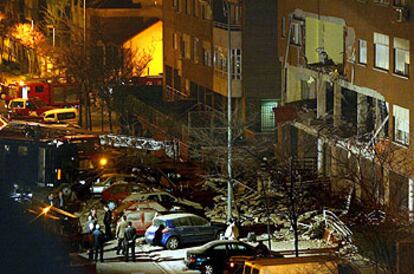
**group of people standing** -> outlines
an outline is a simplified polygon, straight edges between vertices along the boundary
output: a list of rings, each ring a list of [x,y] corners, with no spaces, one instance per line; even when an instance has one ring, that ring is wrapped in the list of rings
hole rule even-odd
[[[104,261],[103,256],[105,242],[113,239],[111,227],[112,221],[112,211],[106,205],[104,208],[105,214],[103,220],[105,232],[102,231],[98,221],[96,209],[91,209],[89,214],[86,228],[88,233],[90,233],[91,245],[89,251],[89,259],[97,261],[99,256],[100,263]],[[121,249],[126,261],[129,261],[129,250],[131,250],[132,261],[135,261],[136,231],[131,222],[127,222],[126,216],[124,215],[117,224],[115,233],[115,237],[118,241],[116,254],[119,256]]]
[[[132,223],[127,221],[126,215],[123,215],[120,219],[120,220],[117,224],[116,229],[115,236],[118,241],[116,254],[119,255],[121,251],[125,258],[125,261],[129,262],[129,250],[131,250],[132,261],[136,260],[135,254],[136,238],[136,231],[134,227],[133,228]]]

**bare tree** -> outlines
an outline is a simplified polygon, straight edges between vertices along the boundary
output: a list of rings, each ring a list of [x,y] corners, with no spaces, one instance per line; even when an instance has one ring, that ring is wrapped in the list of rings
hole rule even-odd
[[[55,46],[52,51],[53,63],[56,69],[63,72],[66,77],[73,80],[78,88],[79,92],[78,96],[80,103],[80,125],[82,126],[85,119],[87,129],[91,129],[92,125],[91,116],[91,98],[95,96],[100,90],[103,97],[110,113],[112,111],[110,95],[110,85],[121,83],[123,79],[127,79],[135,72],[141,73],[145,69],[152,58],[150,52],[126,50],[121,50],[117,59],[111,62],[105,61],[104,53],[104,49],[106,45],[99,25],[92,25],[86,30],[75,24],[72,20],[65,12],[64,5],[61,6],[57,5],[49,8],[45,12],[45,24],[55,26],[59,32],[67,38],[69,45],[67,43]],[[88,39],[85,40],[84,31],[88,32]],[[111,115],[109,115],[110,125],[112,127]]]

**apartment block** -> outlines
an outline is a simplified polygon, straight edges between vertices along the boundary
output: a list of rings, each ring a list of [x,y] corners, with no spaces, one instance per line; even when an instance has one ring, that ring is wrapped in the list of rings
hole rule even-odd
[[[277,2],[268,0],[258,1],[188,0],[163,0],[164,79],[164,98],[169,101],[192,100],[206,109],[225,110],[227,106],[228,84],[228,62],[231,61],[231,73],[232,107],[236,113],[239,121],[255,132],[266,132],[274,130],[274,120],[272,108],[276,106],[280,97],[280,63],[276,54],[277,46]],[[231,49],[231,57],[228,56],[229,44]]]
[[[411,1],[374,0],[294,0],[278,2],[278,24],[279,32],[278,41],[279,59],[283,60],[282,79],[282,101],[285,108],[295,108],[299,117],[279,131],[279,142],[289,142],[286,151],[298,157],[313,157],[317,160],[319,173],[334,177],[333,189],[349,191],[350,182],[360,181],[355,188],[356,197],[363,200],[370,199],[379,204],[387,206],[399,212],[412,212],[414,208],[413,192],[414,188],[414,165],[412,161],[413,145],[413,125],[414,95],[412,91],[414,83],[414,75],[410,67],[411,59],[414,53],[411,43],[414,23],[410,15],[413,11],[414,5]]]

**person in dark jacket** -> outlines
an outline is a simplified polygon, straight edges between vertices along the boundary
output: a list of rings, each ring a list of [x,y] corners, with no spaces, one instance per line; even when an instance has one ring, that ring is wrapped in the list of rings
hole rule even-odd
[[[165,226],[162,224],[160,224],[160,226],[158,228],[155,232],[154,238],[153,240],[153,244],[156,245],[162,245],[161,241],[162,239],[162,231],[164,230]]]
[[[100,262],[103,262],[103,255],[104,239],[104,235],[100,228],[99,224],[96,224],[95,229],[92,234],[93,240],[93,248],[95,255],[94,259],[95,259],[96,262],[98,259],[98,252],[100,257]]]
[[[131,222],[128,222],[128,226],[125,231],[124,234],[124,249],[125,261],[128,262],[129,258],[129,250],[131,247],[132,259],[135,263],[136,258],[135,257],[136,235],[136,229],[133,227]]]
[[[111,223],[112,225],[112,212],[106,205],[104,208],[105,213],[104,216],[104,220],[103,220],[105,228],[105,236],[106,240],[111,240],[112,238]]]
[[[268,257],[270,256],[270,252],[268,248],[263,242],[264,241],[259,241],[258,245],[255,248],[255,255],[258,257]]]

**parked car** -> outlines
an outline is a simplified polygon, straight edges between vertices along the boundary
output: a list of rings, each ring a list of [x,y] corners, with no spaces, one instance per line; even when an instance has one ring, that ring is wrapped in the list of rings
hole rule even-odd
[[[225,226],[218,224],[213,224],[206,219],[191,213],[176,213],[174,214],[169,214],[156,217],[150,227],[145,231],[145,239],[147,243],[155,245],[160,245],[173,250],[178,248],[183,245],[197,243],[201,243],[211,241],[219,238],[221,233],[225,230]]]
[[[152,225],[152,222],[154,218],[158,212],[156,209],[152,208],[139,208],[134,211],[129,211],[125,213],[128,221],[131,221],[132,225],[136,230],[137,235],[141,235],[140,236],[144,235],[145,231]]]
[[[104,190],[114,183],[118,181],[120,181],[133,182],[137,180],[137,178],[128,174],[113,173],[109,173],[101,176],[90,188],[91,194],[96,195],[101,195]]]
[[[45,112],[54,109],[54,107],[49,106],[38,98],[17,98],[9,101],[8,108],[10,112],[11,110],[11,115],[15,117],[39,117]]]
[[[172,209],[174,207],[181,207],[185,209],[191,210],[192,209],[200,211],[204,208],[198,203],[187,200],[186,199],[178,198],[167,192],[163,191],[154,191],[152,192],[142,193],[138,193],[132,194],[124,199],[123,202],[136,201],[145,201],[149,200],[158,202],[163,206],[168,209]]]
[[[121,215],[121,213],[128,214],[142,208],[148,208],[156,210],[159,213],[164,213],[164,215],[167,211],[167,209],[158,203],[154,201],[145,201],[141,202],[124,202],[119,205],[112,211],[113,219],[115,221],[117,221]]]
[[[54,109],[46,111],[42,113],[43,119],[44,122],[49,123],[60,124],[64,124],[77,125],[78,123],[78,110],[75,108],[57,108],[59,109]]]
[[[195,269],[199,270],[203,273],[209,274],[216,273],[223,273],[227,260],[232,256],[255,256],[255,248],[248,244],[243,242],[232,240],[215,240],[217,241],[212,241],[200,247],[195,248],[187,250],[186,264],[189,269]]]
[[[137,193],[146,192],[150,189],[143,183],[135,182],[129,182],[121,181],[115,183],[111,185],[107,188],[103,190],[102,195],[102,200],[109,203],[110,202],[117,204],[118,204],[123,200],[129,195],[132,193]]]

